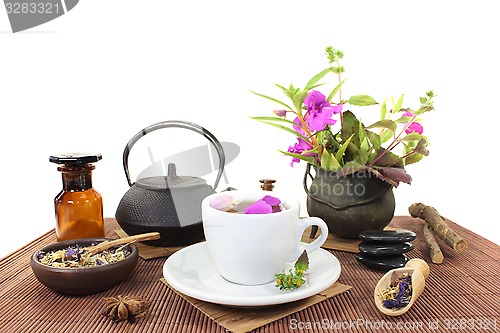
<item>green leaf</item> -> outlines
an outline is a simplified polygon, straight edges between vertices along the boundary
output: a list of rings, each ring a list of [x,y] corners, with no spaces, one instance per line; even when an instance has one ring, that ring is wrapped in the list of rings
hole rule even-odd
[[[359,152],[359,148],[352,142],[350,142],[344,155],[345,159],[344,158],[345,162],[354,161],[355,161],[357,157]]]
[[[321,157],[321,167],[328,171],[335,171],[340,170],[341,166],[333,154],[329,153],[328,151],[324,151]]]
[[[407,165],[419,162],[421,160],[422,160],[424,155],[421,154],[417,152],[414,153],[408,156],[404,159],[405,165]]]
[[[331,68],[331,71],[336,74],[340,74],[344,72],[345,72],[345,70],[344,66],[336,66]]]
[[[282,290],[293,290],[298,288],[302,286],[306,283],[304,276],[305,272],[309,269],[309,260],[305,249],[294,265],[294,270],[290,269],[288,273],[282,273],[276,274],[276,287],[278,287]]]
[[[426,138],[422,135],[416,132],[411,132],[413,133],[408,134],[404,137],[399,140],[404,141],[419,140],[424,139]]]
[[[332,46],[328,46],[326,49],[327,57],[330,62],[331,63],[336,62],[344,57],[344,53],[340,50],[334,49]]]
[[[395,120],[396,123],[407,123],[414,117],[404,116],[402,117],[401,117]]]
[[[348,161],[337,173],[337,177],[343,177],[365,169],[366,167],[365,165],[361,165],[355,161]]]
[[[396,187],[398,186],[400,182],[404,182],[411,185],[412,180],[411,175],[407,174],[404,168],[394,167],[372,167],[371,171],[378,170],[379,174],[375,173],[375,175],[391,184]]]
[[[425,105],[427,106],[423,106],[413,113],[416,115],[419,115],[424,113],[427,112],[434,110],[434,107],[429,105]]]
[[[387,99],[385,99],[382,103],[380,109],[380,119],[383,120],[386,118],[387,114]]]
[[[382,143],[380,135],[377,134],[371,131],[366,130],[366,133],[371,143],[375,148],[377,150],[380,148]]]
[[[308,139],[294,130],[288,127],[275,123],[274,121],[278,122],[281,121],[286,120],[286,119],[271,117],[251,117],[251,118],[274,127],[281,129],[294,135],[295,137],[299,137],[306,141],[308,141]],[[267,120],[257,119],[260,118],[271,118],[274,120]]]
[[[353,141],[354,144],[359,145],[359,137],[358,133],[359,127],[359,122],[355,115],[350,111],[346,111],[344,112],[343,113],[343,120],[341,134],[341,138],[343,142],[347,141],[347,140],[351,135],[355,134]]]
[[[385,128],[390,130],[394,133],[397,129],[397,125],[394,121],[387,119],[382,119],[384,120],[380,120],[367,127],[368,129],[377,128]]]
[[[284,91],[288,91],[288,89],[281,85],[277,84],[275,84],[276,86],[280,88],[280,89]]]
[[[319,153],[319,147],[315,147],[313,149],[307,150],[305,150],[301,153],[305,155],[308,153]]]
[[[386,182],[395,187],[399,186],[399,182],[393,180],[385,176],[379,171],[376,168],[372,167],[368,167],[369,171],[378,178]]]
[[[365,95],[353,95],[355,96],[351,96],[347,102],[348,103],[352,105],[359,106],[366,106],[378,104],[371,96]]]
[[[292,157],[297,158],[306,162],[309,163],[314,166],[318,166],[318,164],[315,159],[314,157],[308,156],[304,156],[300,154],[292,153],[280,150],[279,151],[283,154]]]
[[[309,90],[320,80],[328,73],[331,72],[331,69],[329,68],[323,70],[317,74],[312,78],[309,81],[306,85],[304,89],[304,90],[308,91]]]
[[[326,84],[327,83],[319,83],[321,84],[317,84],[309,88],[309,90],[322,86]]]
[[[353,133],[349,138],[341,147],[336,153],[335,156],[336,160],[341,164],[342,164],[342,161],[343,155],[347,148],[350,142],[354,135]]]
[[[404,95],[405,94],[401,95],[397,102],[394,106],[392,112],[393,113],[399,112],[399,111],[401,108],[403,103]]]
[[[320,131],[318,132],[317,133],[317,141],[319,145],[325,145],[327,143],[327,139],[325,137],[325,132],[328,132],[326,131]]]
[[[363,141],[362,141],[358,151],[359,163],[363,165],[365,165],[368,161],[370,148],[368,143],[368,139],[365,137]]]
[[[337,85],[328,96],[327,99],[327,100],[331,102],[332,99],[337,93],[338,92],[345,81],[347,79],[342,80],[338,85],[337,83]]]
[[[293,100],[294,92],[286,88],[285,87],[278,84],[274,84],[278,87],[283,91],[286,96],[292,100]]]
[[[348,147],[345,153],[345,162],[351,161],[355,159],[357,155],[359,150],[358,148],[361,142],[358,134],[359,128],[359,122],[355,115],[350,111],[344,111],[343,114],[343,118],[341,136],[342,143],[346,141],[352,136],[351,142]]]
[[[304,250],[295,263],[294,266],[295,271],[300,271],[304,272],[309,269],[309,261],[308,257],[307,252],[308,251]]]
[[[265,116],[258,116],[249,118],[256,120],[263,122],[272,121],[284,123],[291,125],[297,125],[292,121],[281,117]]]
[[[290,106],[283,102],[279,100],[272,97],[268,96],[255,92],[251,90],[249,90],[253,93],[259,96],[270,100],[279,104],[280,104],[285,107],[289,110],[293,110]]]
[[[423,154],[421,155],[428,156],[429,154],[429,152],[426,147],[427,145],[427,140],[424,138],[419,141],[414,150],[415,151],[418,153]]]
[[[377,166],[383,167],[388,166],[392,167],[403,168],[404,164],[402,160],[399,156],[384,148],[380,148],[377,153],[375,159],[377,159],[376,163],[374,164]]]
[[[326,130],[319,132],[319,133],[323,134],[324,138],[323,143],[324,141],[325,149],[329,152],[335,154],[341,147],[341,146],[330,130]]]
[[[381,142],[382,144],[388,141],[392,138],[394,134],[391,130],[385,129],[382,131],[381,138]]]
[[[360,140],[361,144],[366,138],[366,133],[363,125],[361,121],[359,121],[358,132],[358,136]]]
[[[293,103],[296,109],[299,114],[302,114],[302,105],[304,101],[307,96],[308,92],[304,90],[304,91],[297,92],[293,98]]]

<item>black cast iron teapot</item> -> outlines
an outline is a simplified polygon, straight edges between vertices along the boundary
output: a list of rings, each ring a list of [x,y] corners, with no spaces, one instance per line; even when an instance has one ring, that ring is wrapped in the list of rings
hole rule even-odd
[[[155,246],[183,246],[192,244],[203,240],[204,236],[202,225],[201,202],[205,197],[215,192],[222,175],[225,162],[223,147],[213,134],[197,124],[178,120],[160,122],[152,125],[140,131],[127,143],[123,155],[123,164],[127,181],[131,186],[119,203],[115,216],[118,223],[127,234],[132,235],[156,231],[160,233],[160,239],[146,242]],[[177,175],[175,164],[169,163],[167,176],[159,176],[144,178],[132,183],[130,177],[128,165],[128,157],[133,146],[140,138],[153,131],[170,127],[176,127],[194,131],[202,135],[213,144],[218,154],[219,162],[219,168],[216,180],[213,187],[207,184],[205,180],[201,178]]]

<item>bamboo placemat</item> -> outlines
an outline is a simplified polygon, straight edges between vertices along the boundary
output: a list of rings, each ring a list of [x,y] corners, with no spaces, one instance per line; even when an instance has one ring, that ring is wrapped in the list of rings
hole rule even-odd
[[[160,280],[195,307],[216,322],[230,331],[236,333],[245,333],[307,308],[313,305],[351,289],[353,287],[337,282],[325,290],[308,298],[290,303],[270,307],[256,308],[238,308],[223,306],[207,302],[201,301],[183,294],[174,289],[162,278]]]
[[[456,254],[439,240],[445,259],[442,265],[430,264],[431,274],[426,282],[426,289],[409,312],[402,316],[393,318],[377,312],[373,302],[373,291],[377,281],[384,273],[367,268],[359,263],[350,252],[332,251],[342,264],[342,272],[338,282],[354,287],[349,291],[325,300],[254,330],[254,332],[338,332],[342,331],[361,332],[429,332],[498,332],[500,328],[500,247],[460,226],[450,222],[450,226],[467,239],[470,248],[463,254]],[[134,274],[126,281],[111,290],[98,294],[78,297],[61,295],[46,288],[36,280],[29,265],[29,257],[38,249],[55,241],[54,231],[50,231],[12,254],[0,260],[0,333],[20,332],[124,333],[133,332],[227,332],[224,328],[162,283],[160,279],[165,258],[146,260],[140,259]],[[102,297],[121,295],[141,295],[151,302],[147,315],[133,324],[122,322],[116,324],[100,314],[103,309]],[[412,242],[416,249],[408,253],[409,258],[420,257],[430,262],[422,236],[422,221],[409,217],[395,217],[391,226],[411,230],[417,233],[417,239]],[[111,237],[119,225],[112,219],[106,219],[107,236]]]

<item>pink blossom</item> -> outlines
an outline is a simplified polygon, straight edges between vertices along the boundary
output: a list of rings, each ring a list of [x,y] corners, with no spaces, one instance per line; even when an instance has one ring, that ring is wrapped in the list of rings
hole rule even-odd
[[[416,122],[414,122],[404,131],[408,134],[412,133],[413,132],[417,132],[415,133],[422,134],[423,132],[423,127],[420,123]]]
[[[259,200],[244,209],[244,213],[247,214],[267,214],[272,213],[272,207],[264,201],[263,200]]]
[[[293,128],[301,135],[304,136],[306,135],[304,130],[302,126],[302,124],[299,118],[300,117],[296,117],[293,122],[294,122]]]
[[[285,117],[287,112],[286,110],[274,110],[273,113],[279,117]]]
[[[269,195],[265,195],[261,200],[262,200],[271,206],[276,206],[281,204],[281,200],[278,198]]]
[[[326,125],[334,125],[336,122],[336,120],[332,119],[333,115],[342,112],[342,104],[332,106],[326,99],[326,97],[321,93],[314,90],[309,92],[307,97],[305,98],[304,103],[307,109],[304,119],[308,127],[312,131],[319,131],[324,130]]]
[[[300,138],[296,138],[298,139],[298,143],[297,143],[293,146],[288,147],[288,152],[297,154],[301,154],[305,151],[310,150],[313,148],[309,143],[304,140]],[[301,159],[294,157],[290,165],[293,167],[294,163],[299,163]],[[310,153],[305,153],[304,156],[313,156],[317,155],[316,153],[312,153],[308,152]]]
[[[419,134],[422,134],[423,132],[423,127],[420,123],[416,122],[412,122],[406,129],[405,132],[408,134],[415,132]],[[408,111],[403,114],[403,117],[409,117],[413,118],[414,116],[415,115],[411,112]]]

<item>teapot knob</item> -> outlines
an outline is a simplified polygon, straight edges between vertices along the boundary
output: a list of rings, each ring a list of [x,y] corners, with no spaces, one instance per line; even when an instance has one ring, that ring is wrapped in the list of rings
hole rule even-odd
[[[176,165],[174,163],[170,163],[168,164],[167,173],[167,177],[170,178],[176,178],[178,177],[176,173]]]

